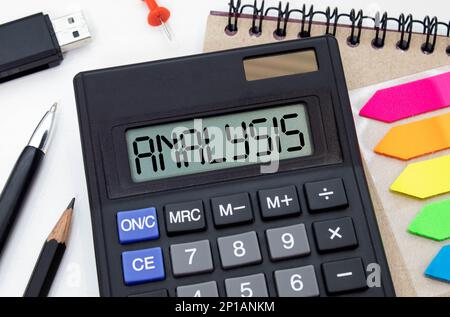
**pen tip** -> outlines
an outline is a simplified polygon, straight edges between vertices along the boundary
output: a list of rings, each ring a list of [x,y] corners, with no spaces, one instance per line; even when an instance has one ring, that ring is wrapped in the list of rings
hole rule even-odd
[[[74,208],[75,198],[73,198],[70,202],[67,208],[68,209],[73,209]]]
[[[51,107],[49,111],[51,112],[55,112],[57,108],[58,103],[56,101]]]

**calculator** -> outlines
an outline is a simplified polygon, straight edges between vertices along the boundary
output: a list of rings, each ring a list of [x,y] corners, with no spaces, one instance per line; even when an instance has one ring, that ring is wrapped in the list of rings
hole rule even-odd
[[[394,291],[363,168],[337,42],[330,36],[325,36],[105,69],[83,72],[75,77],[74,82],[85,170],[89,195],[100,295],[105,296],[168,297],[279,297],[348,296],[394,296]]]

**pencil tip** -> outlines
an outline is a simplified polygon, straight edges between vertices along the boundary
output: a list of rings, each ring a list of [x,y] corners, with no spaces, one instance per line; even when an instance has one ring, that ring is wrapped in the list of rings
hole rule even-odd
[[[75,199],[72,199],[72,200],[67,209],[65,210],[55,226],[50,234],[47,239],[47,241],[54,240],[58,241],[60,243],[65,243],[68,237],[69,232],[72,219],[73,210],[73,206]]]
[[[56,112],[57,107],[58,103],[56,101],[51,107],[49,110],[49,112]]]
[[[69,204],[67,208],[65,209],[73,209],[74,208],[75,198],[72,198],[72,199]]]

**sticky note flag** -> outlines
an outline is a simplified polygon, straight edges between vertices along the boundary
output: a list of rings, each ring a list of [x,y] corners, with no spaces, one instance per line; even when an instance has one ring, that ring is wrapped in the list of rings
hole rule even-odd
[[[450,71],[449,72],[436,76],[381,90],[375,93],[373,97],[368,102],[360,111],[361,116],[389,123],[428,112],[444,108],[450,106]]]
[[[376,153],[396,158],[403,160],[407,160],[450,148],[450,113],[438,116],[394,127],[391,129],[374,149]]]
[[[391,186],[390,190],[423,199],[450,192],[450,155],[436,158],[420,162],[409,164]]]
[[[443,281],[450,282],[450,245],[447,245],[442,248],[427,268],[424,274],[428,277],[436,279]]]
[[[450,238],[450,199],[443,201],[432,203],[424,207],[411,223],[408,228],[408,231],[413,234],[439,241],[442,241]]]

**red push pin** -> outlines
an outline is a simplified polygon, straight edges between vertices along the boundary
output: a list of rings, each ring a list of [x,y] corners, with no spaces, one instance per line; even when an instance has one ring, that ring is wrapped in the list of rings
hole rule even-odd
[[[149,15],[148,16],[148,21],[149,25],[154,26],[162,26],[169,40],[172,40],[172,35],[169,27],[167,24],[168,19],[169,21],[170,16],[170,12],[167,8],[159,6],[156,1],[157,0],[144,0],[148,7],[150,11]]]

